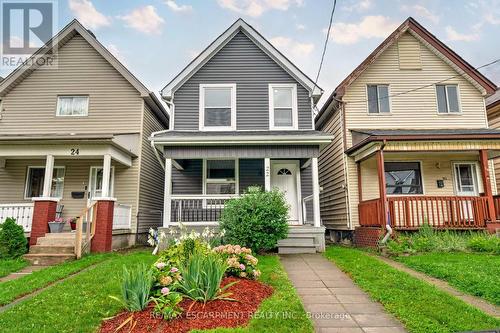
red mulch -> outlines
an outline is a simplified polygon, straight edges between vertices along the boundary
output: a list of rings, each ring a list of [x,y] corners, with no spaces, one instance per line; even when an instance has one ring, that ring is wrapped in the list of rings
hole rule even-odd
[[[130,332],[137,333],[148,333],[152,332],[173,333],[181,333],[188,332],[193,329],[208,329],[220,327],[235,327],[245,325],[249,322],[253,314],[258,308],[261,302],[272,294],[273,289],[269,286],[254,280],[240,279],[232,277],[227,277],[222,282],[222,286],[238,280],[238,282],[227,290],[232,293],[229,297],[237,301],[232,301],[218,300],[209,302],[205,304],[191,301],[193,300],[185,299],[179,304],[184,310],[182,315],[174,320],[168,321],[155,317],[152,311],[153,305],[140,312],[132,313],[126,311],[119,314],[111,319],[105,321],[101,324],[100,333],[126,333]],[[133,320],[129,322],[117,332],[116,330],[129,316],[133,316]]]

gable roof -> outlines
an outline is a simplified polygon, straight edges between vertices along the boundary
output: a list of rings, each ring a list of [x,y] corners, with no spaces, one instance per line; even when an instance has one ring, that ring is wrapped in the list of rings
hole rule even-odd
[[[498,88],[495,93],[487,97],[485,102],[486,104],[486,108],[489,109],[490,109],[498,105],[500,105],[500,88]]]
[[[324,120],[323,114],[330,104],[335,100],[339,101],[344,94],[347,87],[351,85],[370,65],[374,63],[383,52],[397,41],[404,33],[408,32],[414,37],[433,51],[441,55],[443,60],[446,62],[485,95],[495,92],[496,85],[431,33],[413,18],[409,17],[388,37],[362,62],[338,85],[325,103],[316,117],[315,121]]]
[[[94,35],[81,24],[78,20],[74,19],[44,45],[32,55],[28,61],[18,67],[0,82],[0,98],[4,96],[18,84],[38,68],[35,61],[30,61],[36,57],[52,53],[58,50],[72,38],[78,34],[82,37],[114,68],[137,90],[148,105],[162,121],[168,122],[169,117],[168,113],[153,92],[149,91],[117,58],[98,41]],[[52,47],[45,47],[50,44]]]
[[[235,22],[225,31],[220,35],[204,50],[193,60],[161,90],[161,96],[167,100],[171,100],[175,91],[181,86],[205,64],[234,37],[238,32],[242,32],[265,53],[307,89],[312,95],[316,103],[322,95],[323,91],[319,86],[295,65],[256,30],[242,19],[240,18]]]

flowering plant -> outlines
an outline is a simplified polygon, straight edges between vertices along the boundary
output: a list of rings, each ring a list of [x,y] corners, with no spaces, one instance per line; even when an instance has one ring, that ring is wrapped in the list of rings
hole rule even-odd
[[[49,223],[65,223],[64,219],[60,217],[57,218],[56,217],[53,221],[49,221]]]
[[[251,249],[243,247],[239,245],[222,245],[213,249],[213,251],[222,255],[225,259],[228,266],[229,266],[226,272],[227,275],[232,276],[242,277],[243,278],[256,279],[260,276],[261,272],[257,269],[258,259],[252,255]]]
[[[161,258],[152,265],[152,272],[154,281],[153,286],[156,294],[161,295],[166,295],[170,290],[175,289],[175,284],[182,279],[181,275],[178,268],[170,265]]]
[[[157,316],[161,316],[165,320],[170,320],[178,316],[182,313],[183,309],[178,305],[182,300],[182,296],[178,293],[174,292],[170,292],[170,288],[164,287],[160,291],[160,295],[155,297],[151,297],[151,300],[156,304],[152,312]]]
[[[150,228],[148,232],[148,239],[147,241],[150,246],[154,247],[154,249],[152,253],[155,256],[159,249],[159,244],[162,240],[166,238],[166,234],[164,232],[160,232],[159,233],[157,229]]]

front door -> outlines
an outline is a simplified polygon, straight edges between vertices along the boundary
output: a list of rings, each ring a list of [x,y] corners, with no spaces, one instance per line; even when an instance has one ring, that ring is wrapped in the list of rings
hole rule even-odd
[[[300,225],[299,212],[298,187],[299,172],[298,162],[281,162],[277,161],[272,163],[271,188],[277,188],[284,193],[286,201],[290,207],[289,212],[289,223],[292,225]]]
[[[89,186],[88,193],[88,199],[89,203],[94,198],[102,197],[102,189],[103,171],[103,167],[91,167],[90,172]],[[112,166],[109,187],[109,196],[113,195],[114,170],[114,169]]]
[[[454,168],[456,188],[456,194],[460,196],[477,196],[478,194],[476,164],[472,162],[468,163],[464,162],[465,163],[455,163]]]

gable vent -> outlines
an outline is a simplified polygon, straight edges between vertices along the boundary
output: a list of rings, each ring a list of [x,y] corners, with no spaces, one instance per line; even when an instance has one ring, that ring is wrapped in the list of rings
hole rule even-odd
[[[399,68],[404,70],[405,69],[422,69],[421,56],[420,42],[409,34],[404,34],[398,42],[398,48]]]

